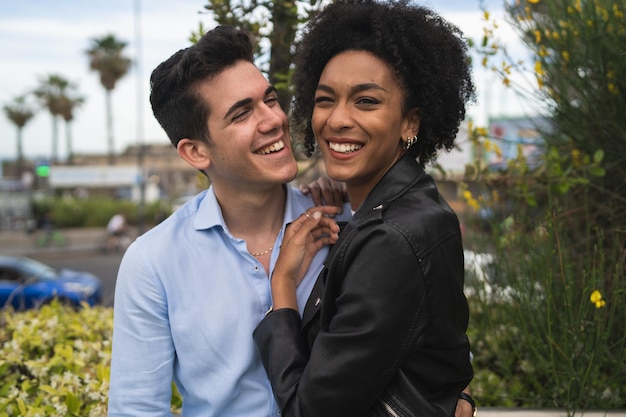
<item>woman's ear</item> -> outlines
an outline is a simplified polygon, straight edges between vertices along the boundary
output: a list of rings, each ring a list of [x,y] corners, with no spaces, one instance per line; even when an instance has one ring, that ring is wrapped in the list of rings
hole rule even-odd
[[[418,135],[420,124],[420,117],[418,108],[414,108],[407,113],[406,120],[406,131],[403,137],[414,137]]]
[[[177,149],[179,156],[195,168],[204,171],[210,166],[210,153],[208,147],[204,142],[187,138],[183,138],[178,142]]]

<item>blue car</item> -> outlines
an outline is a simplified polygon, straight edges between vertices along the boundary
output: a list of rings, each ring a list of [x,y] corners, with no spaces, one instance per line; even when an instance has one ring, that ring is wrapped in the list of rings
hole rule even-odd
[[[88,272],[78,272],[66,269],[58,270],[31,258],[24,257],[0,256],[0,308],[4,308],[10,305],[16,310],[22,310],[36,308],[56,298],[62,302],[77,307],[84,301],[92,306],[100,303],[102,296],[102,284],[100,279]]]

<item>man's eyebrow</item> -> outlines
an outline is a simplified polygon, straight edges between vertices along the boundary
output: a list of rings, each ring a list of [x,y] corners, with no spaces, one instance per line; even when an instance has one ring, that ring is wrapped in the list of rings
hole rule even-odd
[[[226,113],[224,117],[224,119],[226,119],[234,112],[239,108],[244,106],[247,105],[252,102],[252,98],[248,97],[238,101],[231,106]],[[266,96],[269,94],[277,91],[275,87],[271,84],[265,91],[264,96]]]

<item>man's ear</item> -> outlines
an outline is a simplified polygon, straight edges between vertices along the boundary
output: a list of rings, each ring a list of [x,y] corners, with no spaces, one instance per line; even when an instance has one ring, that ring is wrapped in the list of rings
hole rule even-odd
[[[179,156],[195,168],[202,171],[206,170],[210,164],[210,153],[208,147],[204,142],[187,138],[183,138],[178,142],[177,149]]]

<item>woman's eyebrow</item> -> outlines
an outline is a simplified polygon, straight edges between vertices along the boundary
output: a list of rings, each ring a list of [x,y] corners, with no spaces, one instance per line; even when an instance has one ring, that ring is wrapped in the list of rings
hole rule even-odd
[[[358,84],[351,87],[350,92],[352,94],[368,90],[375,90],[388,91],[378,84],[374,83],[361,83],[363,84]],[[328,85],[322,84],[318,84],[316,90],[324,91],[330,93],[334,93],[334,89]]]

